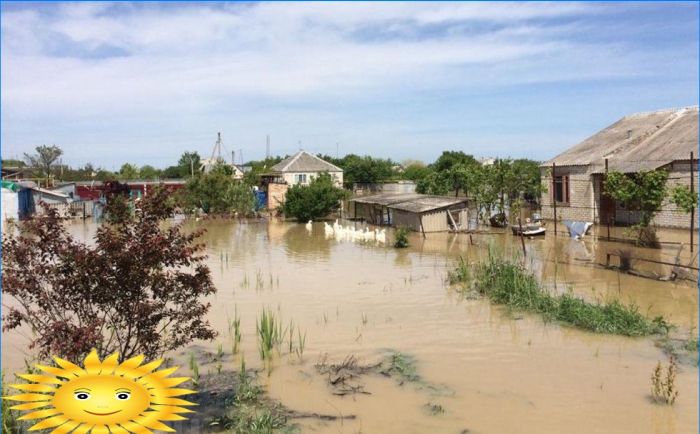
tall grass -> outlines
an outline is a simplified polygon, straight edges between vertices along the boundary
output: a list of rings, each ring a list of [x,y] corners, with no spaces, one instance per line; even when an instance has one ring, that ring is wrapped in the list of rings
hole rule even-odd
[[[228,320],[229,335],[231,340],[232,355],[236,355],[240,349],[241,337],[241,320],[238,314],[236,309],[234,312],[234,316],[233,320],[229,319]]]
[[[4,401],[0,402],[0,406],[2,407],[2,429],[0,432],[10,434],[19,434],[25,432],[21,425],[20,421],[17,420],[19,416],[16,411],[9,409],[13,404],[9,401]],[[0,376],[0,393],[4,396],[8,396],[11,392],[6,388],[4,372]]]
[[[481,293],[489,297],[493,302],[519,310],[541,314],[547,320],[552,320],[597,333],[606,333],[630,336],[643,336],[668,331],[669,326],[661,316],[651,320],[640,313],[635,305],[625,305],[616,300],[598,304],[591,303],[569,294],[554,295],[543,289],[536,277],[521,265],[513,261],[509,261],[489,250],[488,261],[469,266],[462,260],[448,275],[449,283],[471,286]]]
[[[270,360],[272,357],[272,350],[281,344],[283,337],[281,328],[281,324],[275,313],[272,311],[264,308],[261,315],[258,319],[256,327],[258,338],[259,350],[260,356],[262,360]]]

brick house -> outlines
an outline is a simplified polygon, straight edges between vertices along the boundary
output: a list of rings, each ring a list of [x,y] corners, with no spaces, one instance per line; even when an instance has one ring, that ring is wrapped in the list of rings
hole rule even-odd
[[[312,179],[322,173],[328,173],[332,178],[336,186],[342,187],[343,183],[343,170],[340,168],[312,154],[305,151],[300,151],[295,154],[286,158],[279,163],[271,167],[268,173],[262,175],[263,188],[267,194],[267,209],[272,210],[277,208],[283,203],[288,188],[295,185],[308,185]]]
[[[697,181],[698,125],[698,106],[633,114],[625,117],[541,165],[542,180],[547,190],[541,196],[542,214],[543,219],[553,219],[555,199],[558,219],[589,221],[600,224],[609,222],[620,225],[634,224],[639,221],[639,214],[632,210],[625,210],[624,205],[613,200],[603,193],[603,186],[607,159],[608,170],[629,173],[659,169],[667,170],[669,174],[667,187],[672,188],[676,185],[690,185],[691,176]],[[665,227],[690,228],[690,216],[667,202],[655,217],[654,224]],[[695,154],[692,164],[690,158],[691,151]],[[551,172],[555,162],[554,177]]]

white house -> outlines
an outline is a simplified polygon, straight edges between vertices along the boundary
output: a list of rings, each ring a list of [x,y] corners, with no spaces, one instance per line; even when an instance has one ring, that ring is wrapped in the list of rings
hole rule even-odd
[[[285,159],[272,167],[266,177],[271,178],[275,178],[275,182],[283,182],[290,186],[301,184],[304,185],[310,183],[310,181],[321,173],[326,172],[331,175],[336,185],[340,187],[343,183],[343,170],[340,168],[312,154],[305,151],[300,151],[295,154]]]

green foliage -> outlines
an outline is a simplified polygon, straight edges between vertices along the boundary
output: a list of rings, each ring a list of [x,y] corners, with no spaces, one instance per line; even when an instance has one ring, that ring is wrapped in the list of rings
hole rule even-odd
[[[616,171],[610,172],[607,177],[604,188],[606,193],[612,198],[625,204],[627,209],[641,211],[641,217],[640,224],[643,228],[649,226],[654,216],[658,211],[667,195],[666,184],[668,173],[663,170],[654,170],[652,171],[641,171],[631,175],[624,174]]]
[[[12,405],[10,401],[0,402],[2,408],[2,428],[1,432],[9,434],[19,434],[25,432],[21,425],[21,422],[17,419],[20,415],[15,411],[9,409]],[[10,391],[6,387],[4,372],[0,376],[0,388],[1,396],[6,396],[10,395]]]
[[[320,157],[345,170],[344,171],[344,181],[346,186],[351,186],[355,183],[377,183],[398,177],[394,169],[397,164],[389,159],[384,159],[367,156],[360,156],[353,154],[349,154],[341,159],[336,159],[325,156]]]
[[[336,187],[330,175],[326,173],[322,173],[311,181],[308,185],[295,185],[290,188],[287,193],[285,202],[282,208],[285,215],[289,217],[296,218],[298,222],[303,222],[324,217],[330,213],[339,209],[342,200],[346,198],[348,193],[341,188]]]
[[[195,151],[196,152],[184,152],[178,161],[177,165],[178,171],[178,177],[183,178],[194,176],[201,171],[201,159],[199,154]]]
[[[135,165],[128,163],[124,163],[121,167],[118,174],[120,180],[131,180],[139,178],[139,169]]]
[[[557,321],[586,330],[599,333],[619,334],[629,336],[641,336],[667,332],[670,326],[660,317],[650,320],[641,314],[635,306],[625,306],[616,300],[600,304],[593,304],[569,294],[553,295],[542,288],[534,275],[528,272],[522,265],[507,261],[489,251],[489,262],[476,264],[471,271],[466,269],[466,264],[462,261],[454,271],[449,275],[451,283],[471,284],[481,293],[488,296],[493,302],[516,309],[541,314],[545,319]]]
[[[198,175],[189,179],[186,184],[183,194],[183,200],[187,207],[194,208],[202,208],[203,212],[216,214],[237,213],[244,216],[249,215],[254,211],[255,198],[252,189],[247,185],[232,178],[227,172],[224,165],[215,167],[210,173]]]
[[[697,194],[693,194],[687,186],[681,185],[677,186],[671,190],[671,202],[677,206],[681,210],[686,213],[690,213],[693,209],[697,207],[697,203],[698,199]]]
[[[284,338],[281,332],[279,320],[275,314],[275,313],[267,309],[263,309],[262,313],[257,323],[256,328],[258,339],[260,358],[263,360],[270,360],[272,357],[272,349],[281,343]]]
[[[258,185],[260,181],[260,176],[268,171],[273,166],[277,164],[283,160],[283,157],[279,156],[270,157],[263,160],[255,161],[251,161],[247,163],[250,167],[250,171],[246,172],[243,179],[245,183],[252,186],[254,185]]]
[[[395,235],[394,248],[404,248],[409,247],[409,237],[408,239],[409,231],[406,227],[400,227],[395,231]]]
[[[432,173],[432,169],[423,163],[419,161],[413,161],[409,162],[404,162],[404,169],[401,175],[403,179],[411,180],[417,182],[424,179]]]
[[[161,171],[149,165],[143,165],[138,171],[139,179],[146,180],[154,180],[160,177]]]

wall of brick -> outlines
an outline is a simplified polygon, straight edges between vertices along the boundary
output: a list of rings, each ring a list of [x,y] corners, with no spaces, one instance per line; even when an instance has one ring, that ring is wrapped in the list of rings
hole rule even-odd
[[[564,166],[556,168],[556,175],[569,175],[570,191],[570,205],[557,204],[557,219],[562,220],[567,219],[589,221],[600,223],[599,214],[603,175],[591,175],[587,166]],[[679,228],[690,228],[690,215],[681,211],[667,199],[664,204],[661,211],[656,215],[653,221],[655,225],[662,227]],[[669,190],[678,185],[690,186],[690,179],[691,175],[689,162],[676,162],[666,168],[669,172],[669,178],[667,184]],[[541,197],[541,214],[543,218],[549,220],[553,219],[551,168],[541,168],[542,181],[547,190]],[[638,213],[626,210],[619,203],[616,207],[616,220],[621,223],[627,222],[634,223],[639,220]],[[696,162],[693,168],[695,191],[698,192],[698,165]],[[699,215],[696,210],[696,220]]]
[[[267,206],[268,210],[272,211],[278,208],[284,203],[286,198],[286,194],[289,188],[289,184],[279,183],[269,183],[267,186]]]
[[[594,185],[593,179],[588,172],[588,166],[565,166],[556,168],[556,176],[569,176],[569,203],[565,204],[557,203],[557,220],[568,220],[595,221],[597,218],[599,205],[595,199],[595,193],[596,189]],[[551,168],[541,168],[541,175],[543,184],[546,190],[541,199],[541,212],[542,218],[550,220],[554,219],[553,196],[553,188],[551,172]]]

